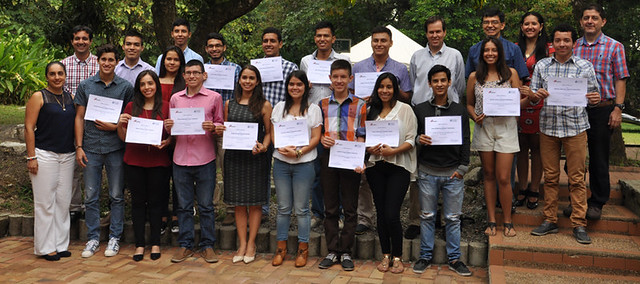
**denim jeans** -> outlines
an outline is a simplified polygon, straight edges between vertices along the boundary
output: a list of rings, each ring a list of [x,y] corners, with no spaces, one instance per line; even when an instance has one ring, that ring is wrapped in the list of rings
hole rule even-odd
[[[104,154],[98,154],[85,151],[88,161],[84,170],[85,194],[85,205],[86,209],[85,218],[88,234],[88,240],[99,240],[100,234],[100,204],[99,199],[102,181],[102,172],[103,166],[106,170],[107,174],[110,203],[110,238],[120,238],[123,230],[124,216],[124,164],[123,159],[124,153],[124,149]]]
[[[290,164],[274,158],[273,171],[273,177],[276,188],[276,192],[278,207],[277,222],[277,240],[282,241],[287,240],[288,236],[292,207],[295,208],[295,212],[298,224],[298,242],[309,242],[310,226],[310,219],[309,198],[315,175],[314,161],[297,164]]]
[[[435,234],[435,220],[437,208],[438,196],[441,191],[443,195],[443,214],[445,217],[446,227],[446,249],[449,262],[460,258],[461,254],[460,249],[460,219],[462,206],[464,195],[464,180],[456,178],[451,179],[447,176],[437,176],[429,175],[422,171],[418,172],[418,184],[420,191],[419,195],[421,206],[420,222],[421,228],[421,235],[420,258],[429,260],[433,257],[433,253]]]
[[[176,190],[178,202],[176,210],[180,229],[178,239],[179,247],[194,249],[194,219],[193,215],[194,197],[198,204],[198,210],[201,229],[201,235],[199,247],[202,249],[213,247],[215,240],[215,222],[213,199],[214,191],[216,183],[216,171],[215,160],[200,166],[182,166],[175,164],[173,166],[173,179]],[[194,193],[194,185],[195,187],[195,196]]]

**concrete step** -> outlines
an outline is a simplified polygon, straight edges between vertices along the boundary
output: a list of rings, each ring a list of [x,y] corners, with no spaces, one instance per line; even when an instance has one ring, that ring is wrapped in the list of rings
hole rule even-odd
[[[614,181],[612,177],[610,187],[611,191],[610,192],[610,196],[609,200],[606,204],[620,205],[624,204],[624,199],[622,191],[617,179]],[[561,181],[559,185],[558,200],[563,201],[569,201],[569,189],[568,191],[569,186],[566,180],[565,181]],[[539,191],[541,200],[543,199],[544,193],[544,189],[542,184]],[[587,198],[591,197],[591,192],[587,184]]]
[[[524,267],[502,266],[491,265],[489,268],[489,279],[490,283],[608,283],[636,283],[640,282],[640,276],[626,275],[619,275],[604,273],[590,273],[583,271],[568,271],[559,269],[545,268],[546,269]]]
[[[611,205],[607,204],[603,208],[601,220],[593,221],[588,221],[587,229],[590,231],[607,232],[628,235],[640,236],[640,218],[624,206],[620,205]],[[543,210],[545,202],[541,200],[539,206],[535,210],[531,210],[525,207],[518,207],[516,213],[512,218],[514,224],[519,225],[534,226],[538,226],[544,221],[543,214]],[[569,205],[568,201],[562,201],[558,203],[558,209],[557,214],[559,218],[558,223],[559,227],[564,228],[572,228],[570,220],[562,214],[562,210]],[[496,211],[496,219],[498,224],[503,223],[503,217],[502,210],[498,208]]]
[[[576,266],[586,268],[605,268],[623,271],[640,271],[640,237],[596,232],[588,232],[593,242],[589,245],[578,244],[573,236],[571,229],[561,229],[559,233],[542,236],[534,236],[530,234],[534,226],[516,226],[517,236],[508,238],[503,236],[501,225],[497,235],[489,238],[489,265],[508,265],[512,261],[528,263],[543,263],[564,266]]]

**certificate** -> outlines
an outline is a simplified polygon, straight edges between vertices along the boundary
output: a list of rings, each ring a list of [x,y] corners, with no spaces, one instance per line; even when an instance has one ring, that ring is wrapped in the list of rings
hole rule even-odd
[[[385,144],[391,147],[398,147],[399,143],[399,129],[397,120],[380,120],[378,121],[365,121],[366,139],[365,145],[368,147],[374,146],[378,144]]]
[[[212,64],[204,64],[205,71],[208,75],[207,79],[204,82],[204,87],[210,89],[234,90],[235,82],[235,67],[233,66],[222,65]]]
[[[425,117],[425,135],[431,137],[432,145],[462,145],[462,129],[461,116],[435,116],[431,117]]]
[[[84,119],[90,121],[100,120],[100,121],[112,123],[117,123],[122,110],[123,100],[116,99],[90,94],[88,100],[85,114]]]
[[[311,60],[308,66],[307,73],[308,78],[311,83],[316,84],[331,84],[330,77],[329,79],[330,73],[330,67],[333,61],[317,60]]]
[[[170,118],[175,122],[171,130],[171,135],[201,135],[205,134],[205,130],[201,127],[205,119],[204,108],[170,108]]]
[[[372,95],[373,90],[377,79],[383,72],[361,72],[359,73],[355,73],[355,80],[354,84],[355,92],[355,96],[362,98],[366,98]]]
[[[278,56],[279,57],[271,57],[259,59],[251,59],[250,61],[251,65],[254,65],[259,70],[261,78],[263,83],[269,82],[280,81],[284,81],[283,74],[282,61],[282,57]]]
[[[333,168],[337,168],[353,170],[359,167],[363,167],[364,163],[365,149],[365,143],[360,142],[356,142],[341,140],[335,140],[335,144],[330,148],[330,153],[328,166]]]
[[[306,119],[298,119],[300,120],[284,121],[273,124],[274,130],[274,147],[277,148],[288,146],[304,146],[309,145],[309,129]]]
[[[163,120],[148,119],[136,117],[132,117],[128,123],[125,142],[128,143],[134,143],[152,145],[160,145],[162,137]]]
[[[224,122],[226,129],[223,135],[222,149],[239,150],[252,150],[256,143],[258,136],[258,123],[230,122]]]
[[[568,106],[587,107],[587,100],[586,96],[587,92],[587,78],[571,78],[549,77],[548,82],[548,89],[549,95],[546,99],[547,105],[560,106]]]
[[[483,88],[483,113],[487,116],[520,116],[520,94],[518,88]]]

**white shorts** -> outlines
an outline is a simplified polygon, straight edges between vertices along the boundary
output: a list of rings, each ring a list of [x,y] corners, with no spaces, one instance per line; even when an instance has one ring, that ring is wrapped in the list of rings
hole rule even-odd
[[[481,127],[479,124],[475,124],[473,137],[470,149],[484,152],[515,153],[520,151],[518,139],[518,127],[516,117],[485,117]]]

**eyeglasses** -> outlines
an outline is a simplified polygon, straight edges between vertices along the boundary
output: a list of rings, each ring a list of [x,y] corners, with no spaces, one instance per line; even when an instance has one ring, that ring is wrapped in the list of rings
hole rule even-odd
[[[208,48],[217,48],[215,49],[223,48],[224,45],[220,44],[217,44],[213,45],[207,45]]]
[[[500,23],[501,22],[497,20],[493,20],[491,21],[482,21],[482,25],[499,25]]]
[[[188,77],[191,76],[198,76],[202,74],[204,72],[196,71],[187,71],[183,73],[185,74],[184,75]]]

